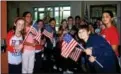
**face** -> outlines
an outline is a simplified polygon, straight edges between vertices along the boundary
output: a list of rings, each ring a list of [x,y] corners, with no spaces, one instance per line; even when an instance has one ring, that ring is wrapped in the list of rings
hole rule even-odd
[[[44,25],[43,22],[40,21],[38,24],[39,29],[40,28],[43,28]]]
[[[103,13],[102,20],[105,25],[106,25],[112,22],[113,19],[111,17],[108,13]]]
[[[72,25],[73,23],[73,19],[69,19],[68,22],[69,25]]]
[[[20,32],[21,31],[24,29],[25,21],[23,20],[18,20],[16,23],[16,30]]]
[[[94,27],[90,24],[89,23],[89,28],[92,29]]]
[[[55,27],[56,23],[54,20],[50,22],[50,25],[53,27]]]
[[[25,17],[26,22],[30,24],[32,21],[32,16],[29,12]]]
[[[65,20],[62,24],[64,29],[65,28],[67,27],[67,22]]]
[[[80,29],[78,32],[78,36],[79,38],[84,40],[85,42],[85,39],[88,39],[90,33],[86,30],[84,29]]]
[[[84,25],[86,23],[82,20],[80,23],[80,25]]]
[[[80,19],[78,17],[75,21],[75,24],[80,24]]]

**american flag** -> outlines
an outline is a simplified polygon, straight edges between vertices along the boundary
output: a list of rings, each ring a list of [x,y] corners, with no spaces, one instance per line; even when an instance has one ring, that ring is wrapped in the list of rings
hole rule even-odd
[[[53,32],[52,28],[48,25],[46,25],[44,30],[43,33],[43,34],[51,40],[53,39]]]
[[[42,35],[40,29],[35,37],[35,41],[36,39],[40,44],[41,35]]]
[[[68,33],[64,35],[63,39],[64,41],[62,43],[62,50],[61,55],[66,58],[68,57],[78,43],[68,34]]]
[[[76,60],[77,62],[79,58],[82,51],[82,49],[78,48],[76,48],[70,53],[69,58],[70,58],[76,62]]]
[[[35,24],[31,26],[31,31],[30,32],[35,35],[34,39],[38,41],[40,44],[41,33],[40,29],[37,27],[37,23],[32,23]]]
[[[30,32],[36,36],[38,33],[37,29],[35,27],[31,26],[31,31]]]

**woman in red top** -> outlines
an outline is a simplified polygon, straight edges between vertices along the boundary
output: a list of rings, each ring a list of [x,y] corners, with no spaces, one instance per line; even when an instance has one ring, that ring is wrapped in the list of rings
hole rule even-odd
[[[119,35],[117,30],[113,23],[113,13],[110,11],[104,11],[102,16],[102,20],[106,27],[104,30],[102,30],[101,34],[109,43],[112,47],[116,55],[119,56],[118,48],[119,42]]]

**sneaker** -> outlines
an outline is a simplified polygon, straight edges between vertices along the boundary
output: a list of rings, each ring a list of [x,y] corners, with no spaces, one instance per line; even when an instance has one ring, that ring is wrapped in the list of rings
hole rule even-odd
[[[57,70],[57,66],[55,65],[54,64],[53,69]]]
[[[73,74],[73,72],[69,70],[65,71],[68,73],[66,74]]]
[[[42,54],[41,57],[44,58],[44,54]]]
[[[77,68],[74,68],[74,70],[77,70]]]
[[[62,68],[59,68],[59,71],[62,71]]]

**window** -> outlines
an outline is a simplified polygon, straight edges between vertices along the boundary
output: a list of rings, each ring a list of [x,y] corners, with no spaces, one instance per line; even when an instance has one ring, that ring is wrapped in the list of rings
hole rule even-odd
[[[56,7],[51,7],[39,8],[35,7],[37,8],[34,8],[34,20],[41,19],[42,19],[46,16],[54,17],[56,20],[56,27],[59,27],[60,25],[61,20],[63,19],[67,19],[67,16],[68,18],[71,14],[71,7],[69,6],[54,6]]]
[[[46,13],[47,11],[46,15],[50,15],[48,16],[53,17],[53,8],[52,7],[48,7]]]
[[[44,18],[45,8],[34,8],[34,20],[41,19],[43,19]]]
[[[61,20],[63,19],[67,19],[71,14],[71,7],[69,6],[54,6],[56,7],[51,7],[37,8],[38,7],[34,8],[34,20],[41,19],[42,19],[46,16],[54,17],[56,20],[56,28],[57,32],[60,25]]]

